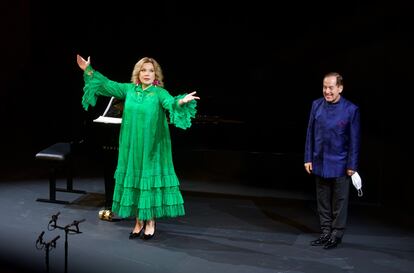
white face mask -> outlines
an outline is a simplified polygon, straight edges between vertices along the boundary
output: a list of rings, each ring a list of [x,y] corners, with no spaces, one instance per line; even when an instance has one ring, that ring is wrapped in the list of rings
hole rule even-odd
[[[362,182],[361,178],[357,172],[353,172],[355,173],[351,176],[352,182],[354,186],[358,191],[358,195],[360,198],[363,194],[362,189]]]

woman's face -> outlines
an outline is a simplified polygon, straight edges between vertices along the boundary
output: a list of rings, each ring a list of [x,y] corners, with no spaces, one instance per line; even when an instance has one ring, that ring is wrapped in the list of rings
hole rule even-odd
[[[141,68],[140,72],[139,73],[139,81],[142,83],[143,87],[146,87],[152,84],[154,84],[153,83],[155,79],[155,71],[154,67],[152,63],[144,63]]]

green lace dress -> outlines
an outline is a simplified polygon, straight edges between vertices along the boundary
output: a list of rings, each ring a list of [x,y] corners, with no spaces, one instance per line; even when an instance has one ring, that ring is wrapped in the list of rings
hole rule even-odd
[[[110,80],[89,66],[84,73],[84,94],[82,98],[82,104],[85,110],[90,106],[95,106],[98,96],[111,96],[125,100],[119,139],[119,150],[117,167],[114,176],[115,182],[112,211],[123,218],[134,216],[141,220],[147,220],[156,218],[181,216],[185,214],[184,203],[179,187],[179,181],[175,172],[172,160],[171,142],[168,124],[166,116],[166,109],[169,113],[169,121],[177,127],[184,129],[191,127],[191,118],[195,118],[196,110],[196,100],[180,106],[177,101],[185,96],[185,94],[174,97],[161,87],[152,86],[143,91],[142,86],[131,83],[120,83]]]

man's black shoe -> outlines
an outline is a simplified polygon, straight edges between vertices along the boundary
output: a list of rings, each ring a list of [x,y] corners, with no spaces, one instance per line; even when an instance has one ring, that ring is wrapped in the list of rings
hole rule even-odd
[[[330,249],[335,248],[341,243],[342,239],[337,237],[332,237],[325,243],[323,248],[326,249]]]
[[[321,234],[319,238],[310,242],[311,246],[320,246],[324,245],[328,242],[330,238],[330,234],[326,234],[324,233],[322,234]]]

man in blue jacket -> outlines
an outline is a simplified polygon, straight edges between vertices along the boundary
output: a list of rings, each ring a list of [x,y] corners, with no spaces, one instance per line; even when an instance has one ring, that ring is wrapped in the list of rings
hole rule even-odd
[[[347,219],[349,192],[351,181],[351,175],[357,171],[358,166],[360,139],[360,115],[358,107],[341,96],[343,89],[343,77],[337,73],[333,72],[324,76],[323,83],[323,97],[313,101],[307,130],[304,158],[304,165],[307,172],[314,175],[316,183],[317,205],[320,220],[321,234],[318,239],[311,241],[311,246],[322,246],[326,249],[335,248],[341,243],[345,228]]]

